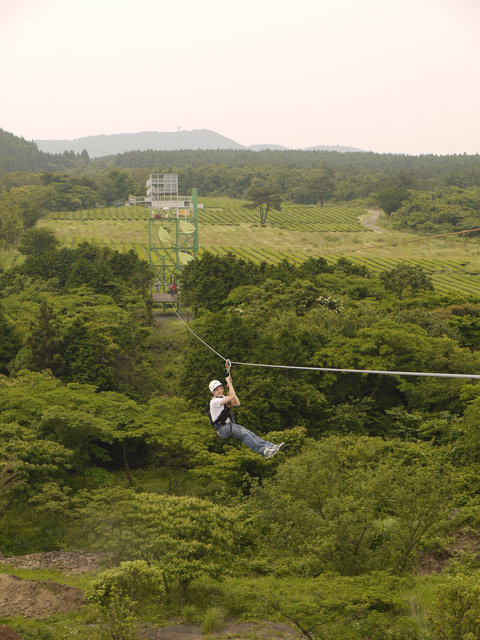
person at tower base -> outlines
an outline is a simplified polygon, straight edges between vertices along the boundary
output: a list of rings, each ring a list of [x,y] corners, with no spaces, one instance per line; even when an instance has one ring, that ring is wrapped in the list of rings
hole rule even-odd
[[[228,387],[228,392],[225,397],[222,383],[217,380],[212,380],[209,384],[209,389],[213,396],[210,401],[210,410],[209,414],[210,420],[215,429],[218,436],[223,439],[227,439],[231,437],[241,441],[254,452],[259,454],[266,458],[269,458],[276,454],[284,445],[284,443],[276,444],[263,439],[247,429],[235,422],[231,413],[231,407],[238,407],[240,403],[233,386],[230,374],[226,379]]]

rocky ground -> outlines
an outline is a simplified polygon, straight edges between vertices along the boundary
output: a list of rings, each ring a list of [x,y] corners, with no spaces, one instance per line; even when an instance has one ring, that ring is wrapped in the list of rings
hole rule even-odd
[[[81,552],[52,551],[44,553],[36,553],[22,556],[7,558],[0,558],[0,564],[13,566],[24,569],[53,569],[68,573],[84,573],[88,571],[97,571],[101,566],[104,556],[100,554]]]

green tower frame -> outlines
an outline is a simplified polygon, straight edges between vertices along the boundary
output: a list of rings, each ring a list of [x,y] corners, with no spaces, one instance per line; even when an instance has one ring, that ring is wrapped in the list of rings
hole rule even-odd
[[[162,288],[161,292],[165,294],[172,280],[181,288],[181,270],[188,262],[196,257],[198,252],[198,203],[197,188],[192,189],[191,203],[182,198],[177,198],[174,205],[164,209],[150,208],[148,222],[149,254],[149,263],[156,276],[159,280]]]

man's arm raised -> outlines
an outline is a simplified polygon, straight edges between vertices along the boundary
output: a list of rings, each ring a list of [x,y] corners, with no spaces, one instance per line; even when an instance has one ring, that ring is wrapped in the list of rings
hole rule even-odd
[[[223,399],[222,405],[223,404],[231,403],[232,406],[239,406],[240,402],[237,396],[233,387],[233,383],[230,374],[226,379],[228,387],[228,393]]]

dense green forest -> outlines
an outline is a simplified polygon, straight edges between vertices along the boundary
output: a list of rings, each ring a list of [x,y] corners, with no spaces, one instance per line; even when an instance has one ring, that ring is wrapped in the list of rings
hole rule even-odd
[[[37,145],[33,142],[28,141],[4,130],[0,128],[0,174],[4,172],[27,171],[45,171],[50,170],[57,171],[85,165],[89,159],[88,154],[85,150],[80,154],[76,154],[68,151],[61,154],[50,154],[39,151]]]
[[[2,275],[0,435],[2,516],[0,547],[5,556],[67,547],[106,552],[111,566],[95,576],[87,590],[98,611],[123,629],[125,639],[130,617],[159,620],[184,610],[202,612],[211,602],[231,615],[294,621],[307,638],[436,637],[436,628],[449,629],[455,622],[444,619],[462,602],[467,615],[476,601],[478,498],[478,429],[480,393],[475,381],[233,368],[234,381],[242,402],[236,419],[267,438],[286,441],[285,452],[268,462],[239,443],[218,440],[206,417],[209,378],[224,376],[222,361],[173,319],[154,324],[148,288],[151,277],[147,265],[134,256],[84,244],[76,250],[58,247],[53,236],[31,230],[23,241],[24,264]],[[312,259],[297,268],[288,263],[261,265],[206,254],[184,268],[184,295],[196,317],[190,326],[220,353],[235,361],[314,366],[479,373],[480,306],[467,298],[438,296],[421,270],[399,268],[378,278],[344,259],[331,266],[321,259]],[[444,558],[436,581],[438,593],[421,621],[408,608],[419,562],[431,556]],[[465,627],[476,630],[476,620]]]
[[[203,196],[222,195],[233,197],[245,197],[245,193],[259,182],[273,184],[286,200],[303,203],[312,202],[318,195],[337,201],[349,201],[374,195],[392,189],[407,189],[431,191],[439,188],[450,187],[466,188],[480,185],[480,155],[418,156],[357,152],[278,150],[251,151],[247,150],[214,150],[145,151],[129,152],[90,160],[86,151],[79,154],[67,151],[56,155],[40,152],[35,144],[0,129],[0,186],[10,188],[29,184],[32,177],[17,175],[25,172],[68,171],[95,182],[99,172],[114,168],[128,171],[132,193],[144,194],[146,178],[150,172],[177,173],[184,193],[189,193],[195,186]],[[111,203],[117,198],[126,198],[123,192],[115,194],[99,194],[98,202]]]
[[[141,624],[164,624],[173,617],[200,624],[207,636],[226,618],[281,621],[304,638],[336,640],[470,640],[479,637],[480,577],[479,537],[480,387],[476,379],[345,373],[232,365],[232,377],[241,402],[236,420],[268,440],[287,443],[277,457],[266,460],[235,440],[220,440],[208,422],[209,379],[226,377],[222,356],[236,362],[329,368],[480,374],[480,305],[476,298],[456,292],[441,295],[421,267],[401,263],[378,275],[344,258],[327,262],[321,255],[301,263],[259,264],[206,252],[182,269],[181,316],[196,336],[174,315],[154,306],[149,291],[155,275],[139,256],[88,243],[64,247],[48,227],[35,225],[49,212],[120,201],[142,186],[148,168],[95,166],[85,160],[73,171],[38,168],[0,174],[1,248],[16,248],[24,257],[23,263],[0,273],[0,553],[5,556],[74,549],[102,554],[103,568],[77,580],[89,603],[79,612],[42,620],[6,619],[26,640],[59,640],[67,637],[124,640],[135,638]],[[324,154],[318,167],[263,164],[234,168],[218,153],[219,164],[194,167],[192,151],[184,170],[209,193],[227,193],[235,185],[243,195],[259,181],[274,186],[283,198],[316,199],[340,199],[346,174],[368,177],[368,191],[354,193],[383,205],[391,226],[426,233],[479,226],[476,157],[432,158],[371,158],[374,154]],[[172,165],[158,164],[163,171],[180,165],[181,151]],[[335,158],[339,166],[327,166],[326,157]]]

